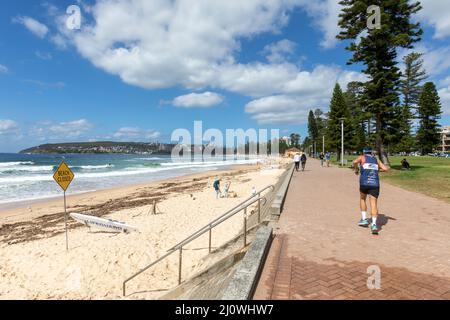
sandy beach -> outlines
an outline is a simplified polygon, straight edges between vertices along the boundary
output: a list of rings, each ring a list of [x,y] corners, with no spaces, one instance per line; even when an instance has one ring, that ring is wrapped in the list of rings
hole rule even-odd
[[[1,253],[0,270],[0,299],[122,299],[122,281],[163,254],[172,246],[202,226],[250,196],[253,187],[260,189],[276,182],[284,170],[276,166],[238,166],[228,170],[207,172],[159,182],[124,187],[77,195],[68,196],[68,212],[88,214],[121,221],[138,228],[140,233],[114,234],[88,228],[69,218],[69,252],[65,250],[63,203],[62,198],[45,202],[34,203],[25,207],[0,212],[0,249]],[[128,299],[155,299],[177,285],[178,256],[174,255],[130,282]],[[187,247],[183,260],[183,278],[189,277],[204,268],[202,257],[207,255],[207,237],[201,237]],[[220,245],[236,236],[242,227],[242,215],[237,215],[213,231],[213,247]],[[218,176],[224,182],[228,180],[232,183],[230,190],[236,192],[237,198],[216,199],[212,186],[213,179]],[[157,215],[151,214],[153,201],[157,201]]]

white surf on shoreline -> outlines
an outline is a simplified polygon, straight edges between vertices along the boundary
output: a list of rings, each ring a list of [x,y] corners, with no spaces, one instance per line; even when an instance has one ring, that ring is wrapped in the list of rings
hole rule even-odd
[[[236,159],[222,160],[208,159],[204,161],[187,161],[173,162],[167,157],[137,157],[132,159],[126,159],[119,162],[113,159],[116,163],[77,164],[75,160],[74,166],[69,165],[75,174],[75,179],[70,187],[68,194],[76,194],[115,187],[167,179],[204,171],[215,170],[228,166],[258,163],[258,159]],[[53,173],[57,166],[55,160],[55,165],[42,164],[37,161],[11,161],[7,162],[0,162],[0,211],[9,204],[31,201],[38,201],[44,199],[49,199],[60,195],[61,191],[53,180]]]

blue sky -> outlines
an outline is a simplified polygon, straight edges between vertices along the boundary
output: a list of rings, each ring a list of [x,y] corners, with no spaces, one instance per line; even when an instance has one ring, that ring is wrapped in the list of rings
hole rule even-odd
[[[362,80],[359,66],[347,66],[346,62],[350,55],[334,37],[338,30],[336,24],[339,7],[336,0],[307,1],[303,0],[250,0],[243,5],[241,1],[164,1],[160,0],[38,1],[17,0],[9,2],[0,13],[0,152],[15,152],[27,147],[49,142],[100,140],[144,141],[153,140],[168,142],[173,129],[184,128],[192,130],[194,120],[202,120],[204,128],[232,129],[241,128],[279,128],[283,136],[295,131],[306,137],[306,115],[311,108],[320,108],[327,111],[332,89],[336,81],[345,86],[350,80]],[[424,11],[416,18],[423,23],[425,35],[417,50],[424,53],[425,66],[438,87],[445,113],[441,123],[450,124],[450,38],[447,18],[450,13],[450,5],[438,0],[423,0]],[[82,17],[80,30],[68,30],[66,8],[74,4],[80,6]]]

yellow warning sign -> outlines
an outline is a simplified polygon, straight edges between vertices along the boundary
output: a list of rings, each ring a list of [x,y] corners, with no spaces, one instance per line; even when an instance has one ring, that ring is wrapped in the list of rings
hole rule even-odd
[[[66,191],[73,180],[74,178],[74,174],[64,161],[63,161],[59,167],[56,171],[53,177],[54,179],[60,186],[64,191]]]

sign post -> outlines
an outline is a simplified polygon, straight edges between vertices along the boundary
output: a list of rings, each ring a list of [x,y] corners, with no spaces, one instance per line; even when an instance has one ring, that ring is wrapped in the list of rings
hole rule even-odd
[[[66,250],[68,250],[68,240],[67,217],[66,196],[66,192],[74,178],[74,174],[64,161],[62,161],[62,162],[56,171],[53,176],[54,179],[63,190],[64,192],[64,208],[65,222],[66,244]]]

